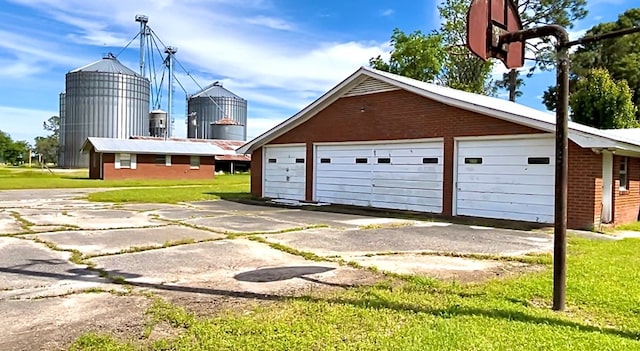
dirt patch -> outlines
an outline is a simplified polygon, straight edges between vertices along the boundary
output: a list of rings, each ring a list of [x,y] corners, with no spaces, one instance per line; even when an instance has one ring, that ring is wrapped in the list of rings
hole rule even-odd
[[[515,277],[528,273],[542,272],[546,267],[542,265],[534,265],[517,262],[505,262],[500,265],[495,267],[483,270],[467,271],[433,271],[428,275],[438,279],[448,281],[453,281],[461,283],[478,283],[493,279],[503,279]]]
[[[0,336],[0,349],[5,351],[22,350],[65,350],[81,335],[88,332],[108,333],[119,339],[126,340],[136,340],[143,337],[146,321],[144,313],[150,305],[151,301],[145,297],[139,296],[118,296],[107,293],[84,293],[68,296],[35,300],[5,301],[0,305],[0,313],[4,316],[0,322],[0,328],[4,331]]]

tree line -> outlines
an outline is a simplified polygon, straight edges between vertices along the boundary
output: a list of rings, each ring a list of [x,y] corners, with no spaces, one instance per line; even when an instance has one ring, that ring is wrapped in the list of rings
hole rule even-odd
[[[440,28],[427,34],[418,30],[408,34],[397,28],[392,32],[390,43],[392,47],[388,61],[379,56],[370,59],[369,64],[373,68],[469,92],[495,96],[500,89],[507,89],[510,101],[514,101],[523,94],[521,89],[525,81],[518,70],[511,70],[500,79],[492,79],[493,65],[502,63],[486,62],[473,55],[466,47],[466,16],[471,0],[443,0],[438,9],[441,19]],[[583,45],[570,55],[571,65],[571,95],[570,99],[571,119],[576,122],[602,129],[640,127],[638,106],[640,106],[640,32],[616,38]],[[514,0],[519,12],[525,29],[551,24],[557,24],[569,29],[573,27],[573,23],[586,17],[586,0]],[[537,71],[555,70],[555,50],[549,38],[527,41],[525,48],[525,58],[529,62],[525,77],[530,77]],[[591,28],[584,36],[590,36],[640,26],[640,8],[626,10],[615,22],[601,23]],[[543,102],[548,109],[555,110],[556,86],[550,86],[543,95]]]
[[[22,140],[18,141],[13,140],[9,134],[0,129],[0,163],[8,164],[17,166],[28,162],[31,155],[37,157],[40,162],[46,164],[57,164],[59,141],[59,116],[53,116],[43,123],[43,129],[52,133],[46,137],[39,136],[34,139],[34,146],[30,145],[27,141]]]

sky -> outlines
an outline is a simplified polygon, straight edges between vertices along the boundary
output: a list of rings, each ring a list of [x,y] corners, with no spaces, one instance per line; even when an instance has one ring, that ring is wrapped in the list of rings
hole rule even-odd
[[[248,100],[248,139],[255,137],[296,113],[362,66],[367,66],[370,57],[390,55],[389,37],[395,27],[407,33],[417,30],[427,33],[440,27],[437,0],[136,0],[0,0],[0,130],[9,133],[14,140],[25,140],[33,144],[34,137],[49,134],[42,127],[43,122],[59,112],[59,93],[65,90],[65,73],[100,59],[108,52],[116,54],[122,63],[134,70],[139,71],[139,45],[137,41],[124,48],[137,34],[140,25],[133,20],[138,13],[149,16],[149,25],[165,45],[178,47],[176,57],[181,66],[176,67],[177,82],[173,101],[174,137],[186,136],[185,113],[185,93],[180,85],[190,94],[215,81],[221,81],[225,88]],[[587,0],[589,15],[569,29],[572,39],[580,37],[595,24],[617,20],[618,15],[638,4],[636,0]],[[540,72],[525,80],[524,94],[517,102],[544,111],[541,96],[547,86],[555,84],[555,72]],[[494,66],[495,77],[500,77],[505,68],[499,63]],[[160,107],[167,110],[166,93]],[[501,92],[500,97],[506,98],[506,93]]]

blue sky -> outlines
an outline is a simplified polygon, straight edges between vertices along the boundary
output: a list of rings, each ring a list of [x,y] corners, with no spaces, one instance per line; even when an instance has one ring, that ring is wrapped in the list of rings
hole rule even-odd
[[[137,14],[149,15],[149,24],[165,44],[178,47],[177,58],[203,86],[220,80],[226,88],[248,100],[248,137],[252,138],[292,115],[379,54],[388,55],[388,41],[393,28],[397,27],[406,32],[417,30],[428,32],[439,27],[439,18],[436,7],[440,0],[339,0],[309,1],[295,0],[42,0],[0,0],[0,130],[7,132],[16,140],[26,140],[32,144],[35,136],[46,135],[41,123],[58,112],[58,94],[64,90],[64,77],[68,71],[99,59],[107,52],[118,53],[136,34],[139,28],[133,17]],[[636,0],[588,0],[589,15],[570,30],[573,38],[579,37],[594,24],[615,20],[620,13],[639,4]],[[526,80],[524,95],[518,102],[543,110],[540,97],[547,86],[555,83],[555,73],[544,72]],[[185,136],[185,94],[177,85],[174,102],[175,136]],[[118,57],[124,64],[138,71],[138,54],[135,43]],[[184,73],[177,70],[178,77],[190,94],[199,89]],[[496,77],[502,73],[501,64],[495,64]]]

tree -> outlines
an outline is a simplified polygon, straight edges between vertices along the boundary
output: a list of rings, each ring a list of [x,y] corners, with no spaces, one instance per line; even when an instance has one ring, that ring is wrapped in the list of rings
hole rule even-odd
[[[568,28],[573,28],[573,23],[578,20],[585,18],[587,14],[586,5],[586,0],[513,0],[516,6],[522,22],[523,29],[527,29],[544,25],[555,24]],[[529,70],[527,77],[530,77],[536,69],[549,70],[555,68],[555,50],[550,42],[550,38],[546,37],[536,41],[527,41],[525,48],[526,53],[532,54],[536,63]],[[519,83],[518,72],[516,69],[512,69],[502,80],[496,83],[503,87],[506,86],[509,91],[510,100],[515,101],[516,97],[520,96],[516,92],[522,83]]]
[[[570,103],[572,111],[572,120],[586,125],[602,129],[631,128],[640,126],[636,117],[637,108],[633,104],[631,91],[626,81],[615,81],[606,69],[592,69],[578,80],[576,86],[576,92],[571,96]]]
[[[60,120],[59,116],[53,116],[43,123],[43,129],[52,132],[52,134],[46,137],[39,136],[35,138],[35,152],[41,156],[41,161],[45,163],[57,163],[58,158],[59,146]]]
[[[370,67],[377,69],[423,81],[433,81],[442,68],[443,52],[441,42],[441,36],[434,34],[425,35],[419,30],[407,35],[396,27],[393,32],[390,42],[393,48],[388,62],[384,61],[381,56],[369,60]]]
[[[29,152],[30,146],[26,141],[13,141],[9,134],[4,132],[0,131],[0,158],[4,163],[14,165],[18,165],[22,163],[28,159]]]
[[[444,0],[438,7],[442,22],[441,27],[438,33],[442,36],[443,43],[446,49],[444,68],[441,73],[440,78],[443,84],[452,88],[480,94],[493,95],[496,91],[490,83],[491,73],[493,62],[480,59],[471,53],[466,46],[467,39],[466,38],[467,12],[470,4],[470,0]]]
[[[518,76],[520,76],[520,72],[517,70],[512,70],[506,73],[503,73],[503,79],[495,82],[496,87],[500,89],[504,89],[508,90],[509,94],[509,100],[515,102],[517,97],[521,97],[523,93],[520,89],[520,87],[525,85],[524,80]],[[512,75],[515,74],[515,83],[513,83]]]
[[[51,116],[47,121],[43,122],[43,128],[44,130],[53,132],[53,137],[54,135],[57,139],[59,137],[60,131],[60,117],[58,116]]]
[[[46,137],[39,136],[35,138],[35,147],[34,149],[37,154],[41,156],[41,161],[44,163],[57,163],[58,157],[59,142],[57,137],[54,135]]]

